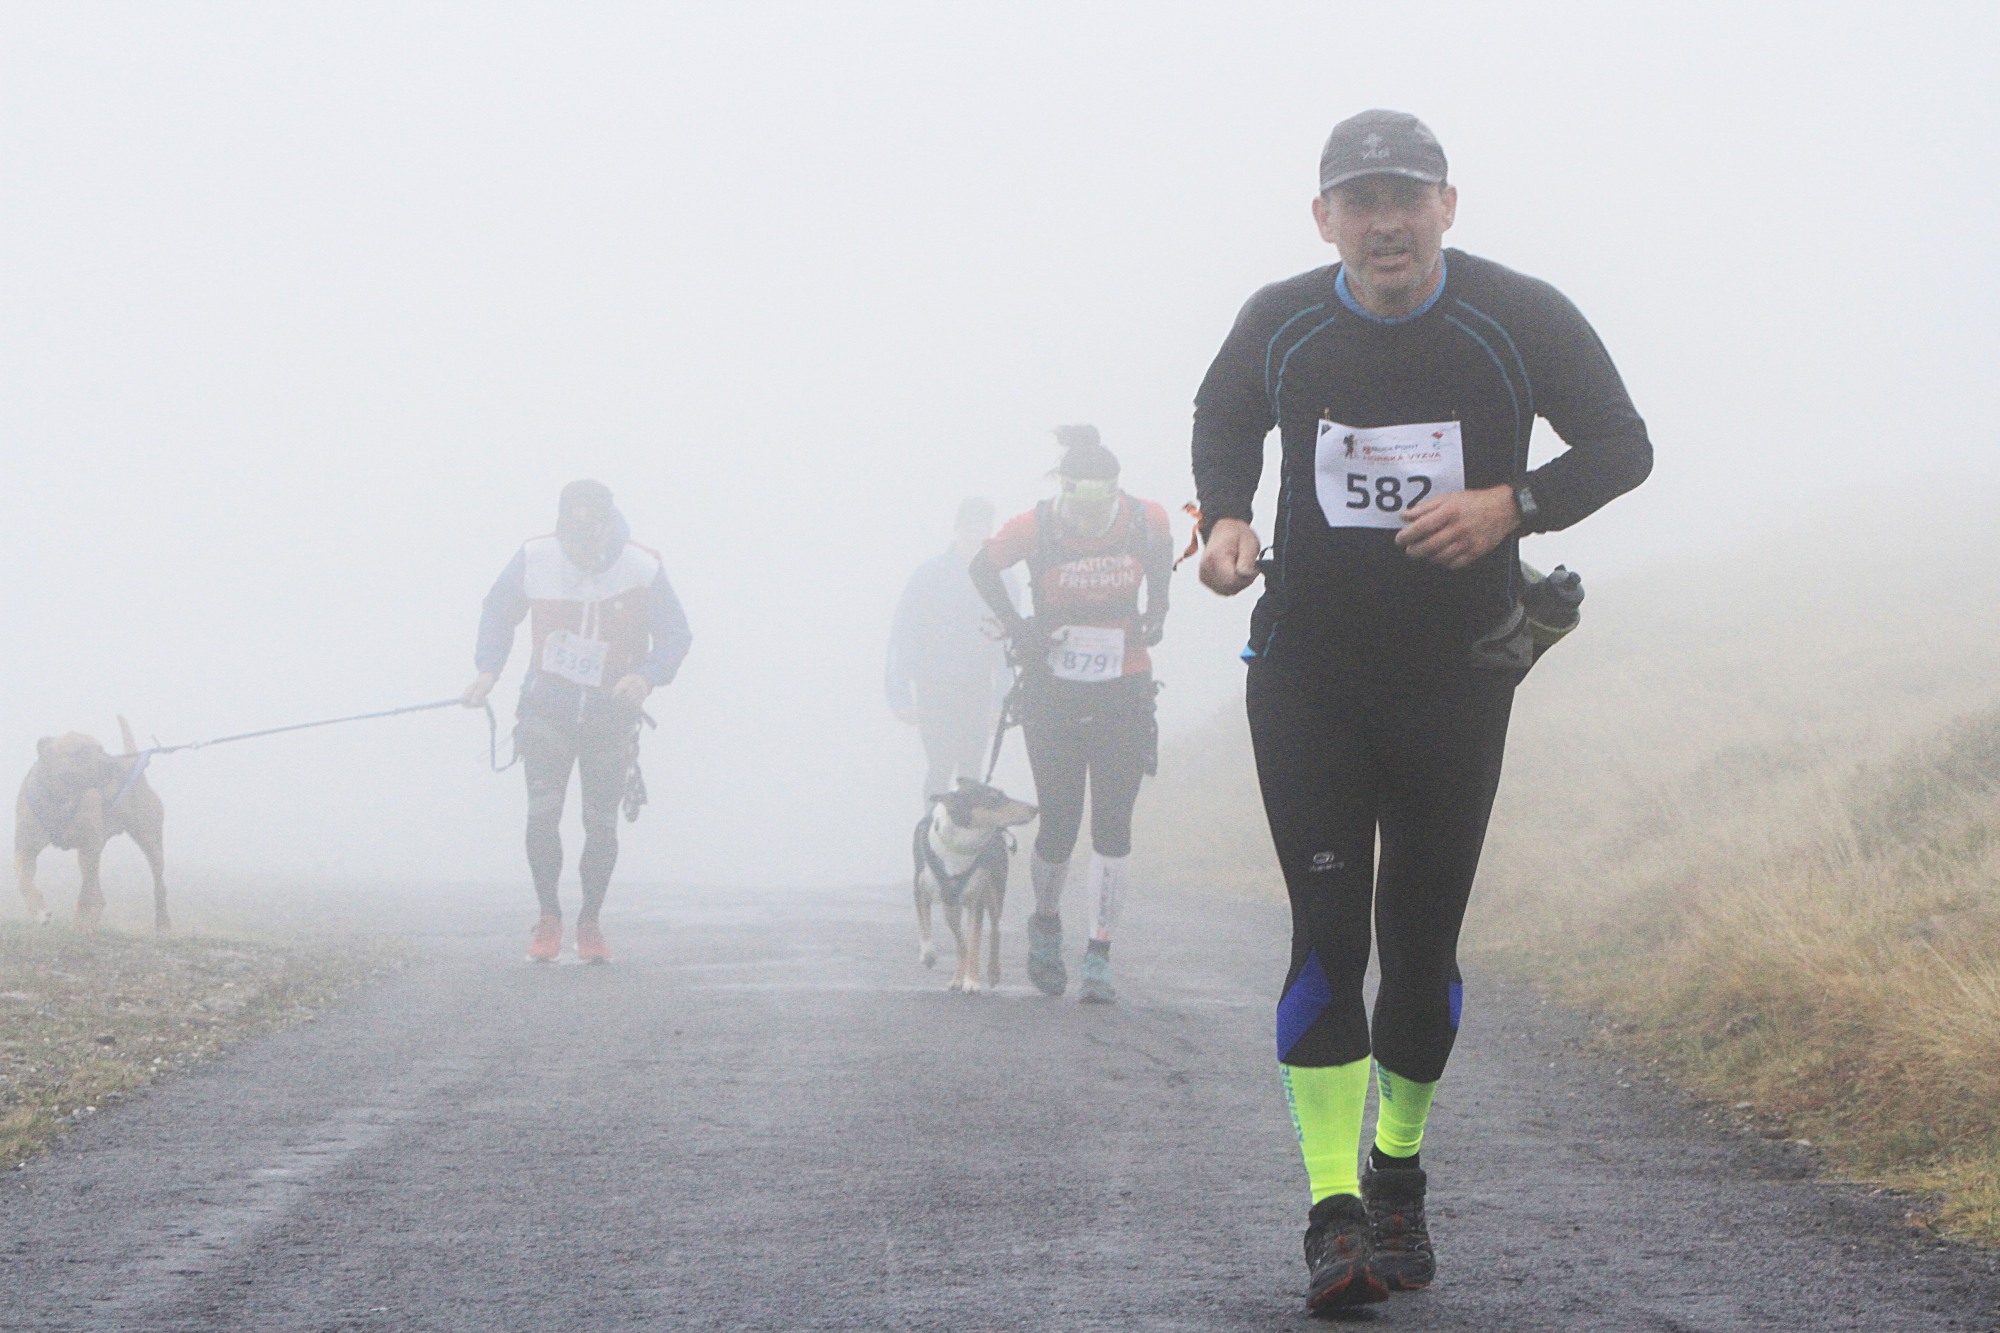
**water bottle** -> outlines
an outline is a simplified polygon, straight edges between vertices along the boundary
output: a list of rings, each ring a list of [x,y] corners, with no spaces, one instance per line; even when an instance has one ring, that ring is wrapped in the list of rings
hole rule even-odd
[[[1527,584],[1522,595],[1522,603],[1530,626],[1537,658],[1575,628],[1580,620],[1580,605],[1585,596],[1580,575],[1561,565],[1545,576],[1523,562],[1520,567]]]

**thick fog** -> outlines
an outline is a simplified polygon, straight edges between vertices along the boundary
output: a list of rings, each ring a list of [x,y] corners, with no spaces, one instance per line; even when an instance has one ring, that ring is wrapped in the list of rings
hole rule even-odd
[[[1056,422],[1094,421],[1123,461],[1125,488],[1174,509],[1192,497],[1186,450],[1192,392],[1241,303],[1261,284],[1332,260],[1307,215],[1320,144],[1333,122],[1370,105],[1416,111],[1439,133],[1462,197],[1452,243],[1557,283],[1596,324],[1654,433],[1653,480],[1572,533],[1534,539],[1529,554],[1603,578],[1721,549],[1837,500],[1884,528],[1931,522],[1936,499],[1999,479],[2000,264],[1994,254],[1997,11],[1989,5],[1358,5],[1296,4],[7,5],[0,35],[0,402],[9,632],[0,752],[24,772],[37,736],[79,728],[115,745],[117,713],[163,743],[453,696],[468,683],[480,598],[524,537],[550,530],[559,486],[580,475],[606,481],[640,541],[660,549],[696,635],[680,679],[653,697],[643,762],[655,804],[625,835],[620,880],[840,884],[902,874],[923,770],[917,737],[885,708],[881,673],[890,613],[914,564],[944,547],[958,499],[983,493],[1007,516],[1047,494]],[[521,774],[486,772],[484,719],[457,709],[162,757],[151,774],[167,805],[170,882],[185,896],[213,880],[520,881]],[[1249,601],[1209,596],[1183,566],[1158,663],[1165,731],[1191,727],[1232,698]],[[124,843],[106,858],[115,901],[144,874]],[[494,700],[509,723],[526,631]],[[1003,776],[1028,789],[1016,738]]]

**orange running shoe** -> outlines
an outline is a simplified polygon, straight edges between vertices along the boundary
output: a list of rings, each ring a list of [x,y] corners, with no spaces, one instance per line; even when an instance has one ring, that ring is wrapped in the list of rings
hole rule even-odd
[[[562,918],[558,915],[545,913],[539,919],[534,929],[526,957],[528,961],[536,963],[554,963],[560,952],[562,940]]]
[[[579,961],[592,964],[608,964],[611,960],[610,952],[599,923],[594,920],[578,920],[576,927],[576,947]]]

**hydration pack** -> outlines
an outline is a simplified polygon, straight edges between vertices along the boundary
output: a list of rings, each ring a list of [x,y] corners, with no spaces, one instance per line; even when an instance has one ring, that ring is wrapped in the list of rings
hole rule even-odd
[[[1043,615],[1042,573],[1061,561],[1054,500],[1038,501],[1036,512],[1037,548],[1028,558],[1031,596],[1036,617]],[[1149,525],[1146,510],[1121,491],[1117,500],[1127,528],[1124,550],[1114,553],[1128,555],[1144,566]]]

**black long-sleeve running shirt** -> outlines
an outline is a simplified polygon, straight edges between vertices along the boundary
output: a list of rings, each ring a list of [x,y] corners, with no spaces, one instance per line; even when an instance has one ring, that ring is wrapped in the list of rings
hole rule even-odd
[[[1580,312],[1552,286],[1461,251],[1447,250],[1445,285],[1418,313],[1392,323],[1369,315],[1351,300],[1336,264],[1267,286],[1248,301],[1199,388],[1194,419],[1193,466],[1204,523],[1227,517],[1248,521],[1263,467],[1263,440],[1275,425],[1282,434],[1281,490],[1273,546],[1274,568],[1253,621],[1250,654],[1296,661],[1423,663],[1464,662],[1473,642],[1508,619],[1516,594],[1517,543],[1511,539],[1467,569],[1454,571],[1404,555],[1389,527],[1334,526],[1319,489],[1322,420],[1357,429],[1456,423],[1461,437],[1465,490],[1527,481],[1541,511],[1533,530],[1564,529],[1642,481],[1651,469],[1652,445],[1609,354]],[[1529,439],[1537,416],[1548,420],[1568,449],[1538,469],[1527,470]],[[1400,501],[1370,491],[1369,480],[1346,482],[1359,504]],[[1342,514],[1338,456],[1330,464],[1336,517]]]

